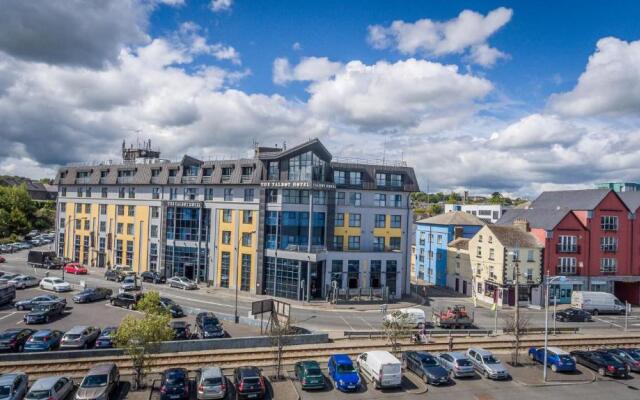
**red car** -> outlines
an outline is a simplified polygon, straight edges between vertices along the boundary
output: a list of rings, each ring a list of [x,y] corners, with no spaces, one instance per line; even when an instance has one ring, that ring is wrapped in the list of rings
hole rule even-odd
[[[65,271],[66,273],[77,274],[87,274],[88,272],[87,268],[77,263],[70,263],[65,265]]]

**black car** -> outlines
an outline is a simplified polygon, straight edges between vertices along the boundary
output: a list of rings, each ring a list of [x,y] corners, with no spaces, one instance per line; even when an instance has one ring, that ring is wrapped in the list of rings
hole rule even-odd
[[[132,271],[128,270],[121,270],[109,269],[107,270],[106,270],[104,275],[106,279],[106,280],[110,281],[119,282],[123,281],[126,276],[135,274]]]
[[[140,274],[140,278],[141,278],[143,282],[148,282],[156,284],[161,283],[163,284],[166,283],[166,277],[161,275],[154,271],[145,271]]]
[[[190,383],[187,370],[183,368],[172,368],[166,370],[162,373],[160,391],[160,399],[163,400],[186,400],[190,398]]]
[[[425,383],[433,385],[439,385],[448,384],[451,382],[449,372],[444,367],[440,365],[435,357],[426,352],[408,351],[410,352],[405,352],[403,357],[407,369],[413,372],[422,379]]]
[[[234,382],[237,399],[264,399],[266,388],[263,376],[262,376],[259,368],[250,366],[248,367],[239,367],[234,369]]]
[[[556,313],[555,318],[557,321],[564,322],[588,322],[592,321],[591,315],[587,312],[581,309],[575,308],[568,308],[570,309],[563,310]]]
[[[613,355],[603,351],[573,351],[569,354],[575,358],[576,362],[598,372],[598,374],[602,376],[623,377],[627,377],[629,372],[629,367],[622,361]]]
[[[631,371],[636,373],[640,372],[640,352],[638,349],[630,348],[619,348],[615,349],[601,349],[598,351],[603,351],[613,355],[627,365]]]
[[[225,332],[220,322],[214,313],[210,312],[202,312],[196,315],[196,328],[197,332],[201,338],[219,338],[225,336]]]
[[[86,303],[101,300],[109,299],[113,293],[111,289],[98,287],[99,288],[87,288],[71,298],[76,303]]]
[[[4,331],[0,333],[0,351],[5,352],[19,352],[23,350],[25,344],[32,334],[36,332],[35,330],[23,328],[13,328]]]
[[[23,319],[25,324],[44,323],[48,323],[57,316],[62,315],[66,307],[60,302],[52,301],[54,302],[42,303],[38,304],[33,307],[31,311],[24,315]]]
[[[52,294],[45,294],[47,295],[42,295],[34,297],[33,298],[16,302],[15,305],[16,309],[21,311],[24,310],[31,310],[35,305],[43,303],[48,303],[54,301],[60,302],[66,306],[66,299],[56,296]]]
[[[138,293],[118,293],[118,294],[110,298],[110,303],[112,306],[116,306],[130,309],[134,309],[137,303],[142,297],[142,295]]]
[[[172,300],[168,298],[164,297],[160,297],[160,304],[163,308],[169,312],[172,318],[179,318],[184,316],[184,312],[180,305],[177,304]]]
[[[174,340],[187,340],[191,339],[190,324],[188,324],[184,321],[171,321],[169,325],[174,332]]]

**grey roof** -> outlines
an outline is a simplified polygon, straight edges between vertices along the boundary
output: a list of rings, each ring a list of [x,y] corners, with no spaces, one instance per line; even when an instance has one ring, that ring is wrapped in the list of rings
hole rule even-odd
[[[561,208],[549,209],[543,209],[539,208],[531,209],[511,209],[505,212],[502,216],[496,223],[498,225],[512,225],[515,219],[526,219],[531,227],[538,228],[550,231],[554,229],[571,211],[567,208]]]
[[[18,376],[23,375],[25,374],[21,372],[17,372],[13,373],[3,374],[0,378],[0,386],[4,386],[12,384]]]
[[[457,238],[449,242],[447,246],[455,248],[459,250],[468,250],[469,242],[470,239],[466,238]]]
[[[529,208],[537,209],[554,209],[558,207],[564,207],[573,210],[592,210],[596,208],[598,204],[602,201],[611,190],[607,189],[586,189],[582,190],[547,191],[534,200]]]
[[[48,377],[38,379],[32,386],[31,385],[30,391],[39,390],[47,390],[51,388],[61,377],[62,376],[52,376]]]
[[[511,225],[512,226],[496,225],[487,225],[487,227],[501,244],[506,247],[535,248],[539,248],[543,247],[534,235],[529,232],[526,232],[518,227]]]
[[[95,375],[109,373],[111,370],[115,365],[115,363],[100,363],[102,364],[97,364],[92,367],[91,368],[87,374],[88,375]]]
[[[622,200],[631,212],[636,212],[640,206],[640,192],[636,191],[632,191],[628,192],[621,192],[617,194]]]
[[[457,211],[455,212],[450,212],[419,220],[415,223],[423,224],[440,225],[454,225],[483,226],[487,223],[473,215],[462,211]]]

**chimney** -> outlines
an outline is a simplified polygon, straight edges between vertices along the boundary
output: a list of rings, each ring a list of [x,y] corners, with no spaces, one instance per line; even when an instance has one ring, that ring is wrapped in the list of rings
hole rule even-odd
[[[519,229],[524,232],[529,232],[530,230],[529,222],[526,219],[522,218],[516,218],[513,222],[513,226]]]
[[[455,226],[454,229],[454,239],[456,239],[462,237],[463,233],[463,227],[459,226]]]

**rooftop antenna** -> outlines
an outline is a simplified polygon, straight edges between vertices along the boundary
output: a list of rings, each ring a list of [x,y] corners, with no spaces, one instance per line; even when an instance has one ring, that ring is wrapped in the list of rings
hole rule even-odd
[[[283,141],[283,150],[286,150],[286,141],[287,140]]]

